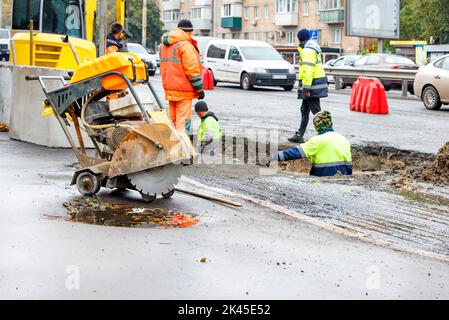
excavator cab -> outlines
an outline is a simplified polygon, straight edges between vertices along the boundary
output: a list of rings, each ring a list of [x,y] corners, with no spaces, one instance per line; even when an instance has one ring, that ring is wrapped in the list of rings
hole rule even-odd
[[[18,65],[31,65],[62,69],[73,70],[81,63],[88,59],[96,59],[96,47],[93,41],[94,22],[93,18],[96,6],[96,0],[13,0],[12,25],[15,34],[12,40],[12,61]],[[32,32],[34,36],[30,37],[30,20],[33,20]]]

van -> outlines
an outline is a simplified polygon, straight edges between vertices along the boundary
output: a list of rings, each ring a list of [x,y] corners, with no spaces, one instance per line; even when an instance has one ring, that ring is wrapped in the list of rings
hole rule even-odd
[[[11,35],[9,30],[7,29],[0,29],[0,61],[4,61],[2,60],[9,61],[10,59],[10,47]]]
[[[204,59],[204,66],[211,70],[215,85],[219,82],[239,83],[242,89],[247,90],[251,89],[255,86],[276,86],[281,87],[287,91],[292,91],[296,78],[296,72],[294,66],[288,62],[269,44],[261,41],[221,39],[209,41]]]

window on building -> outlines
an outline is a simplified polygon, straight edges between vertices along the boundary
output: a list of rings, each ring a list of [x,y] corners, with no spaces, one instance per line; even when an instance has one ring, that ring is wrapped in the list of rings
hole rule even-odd
[[[269,16],[269,5],[265,5],[264,8],[264,15],[267,19]]]
[[[341,29],[339,28],[333,28],[332,30],[331,28],[332,36],[332,43],[337,43],[337,44],[341,43]]]
[[[202,11],[201,9],[203,8],[192,8],[191,14],[191,18],[194,19],[201,19],[202,15],[201,16]]]
[[[303,5],[303,9],[304,13],[302,14],[306,15],[304,16],[309,15],[309,2],[308,0],[304,0]]]
[[[256,40],[259,40],[259,33],[257,32],[254,33],[254,38],[252,39]]]
[[[250,12],[250,8],[249,7],[245,7],[244,10],[244,17],[246,20],[249,19]]]
[[[276,13],[283,13],[298,12],[298,0],[276,0]]]
[[[254,18],[258,18],[259,16],[259,8],[260,7],[256,6],[254,8]]]
[[[231,4],[224,4],[222,8],[222,16],[225,17],[230,17],[231,15]]]
[[[317,0],[317,6],[318,10],[327,10],[338,9],[342,8],[342,1],[340,0]]]
[[[232,35],[232,39],[240,39],[240,33],[238,32],[233,32]]]
[[[222,35],[222,39],[226,39],[226,33],[223,33]]]
[[[249,33],[247,32],[244,33],[244,38],[245,40],[249,40]]]
[[[179,21],[180,14],[179,11],[164,11],[163,14],[163,21],[170,21],[168,22],[175,21]]]
[[[286,40],[287,44],[291,44],[295,43],[295,32],[293,31],[287,31],[286,34]]]
[[[270,38],[270,33],[269,32],[265,32],[265,41],[268,42],[269,42]]]

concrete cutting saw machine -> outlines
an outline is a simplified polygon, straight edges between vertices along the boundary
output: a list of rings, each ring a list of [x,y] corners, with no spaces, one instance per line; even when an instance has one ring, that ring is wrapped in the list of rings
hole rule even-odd
[[[44,103],[47,111],[54,114],[59,122],[80,164],[80,169],[75,172],[71,183],[76,185],[80,193],[87,196],[95,195],[101,187],[137,190],[145,201],[153,201],[159,193],[165,198],[171,197],[182,173],[183,164],[193,162],[197,155],[188,136],[183,132],[178,132],[173,126],[148,78],[146,65],[136,56],[128,53],[113,53],[81,64],[73,74],[68,85],[62,76],[30,76],[27,80],[38,80],[47,98]],[[83,130],[89,137],[96,151],[94,156],[89,155],[83,137]],[[45,81],[60,80],[64,86],[54,90],[47,90]],[[78,139],[74,139],[68,127],[73,125]],[[148,94],[142,95],[142,90]]]

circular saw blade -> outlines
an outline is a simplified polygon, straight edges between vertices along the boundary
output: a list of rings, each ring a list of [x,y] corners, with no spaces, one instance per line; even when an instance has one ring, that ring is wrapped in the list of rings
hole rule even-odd
[[[141,171],[133,173],[127,175],[131,184],[133,185],[136,190],[142,193],[151,195],[156,194],[164,193],[168,192],[173,189],[178,182],[182,174],[182,165],[168,164],[166,165]]]

